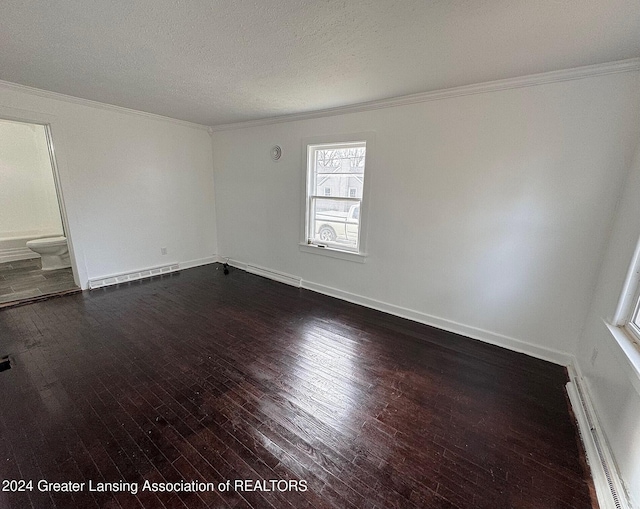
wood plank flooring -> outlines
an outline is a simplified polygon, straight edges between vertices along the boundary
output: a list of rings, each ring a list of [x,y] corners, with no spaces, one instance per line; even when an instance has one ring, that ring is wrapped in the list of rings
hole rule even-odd
[[[493,346],[235,270],[225,277],[217,264],[188,270],[171,276],[0,310],[0,358],[8,354],[12,368],[0,373],[0,479],[86,483],[80,492],[29,491],[20,493],[0,490],[0,508],[334,508],[591,508],[590,483],[564,391],[567,375],[563,368]],[[211,483],[240,480],[299,480],[298,490],[239,490],[166,493],[141,490],[145,480],[157,483],[195,480]],[[87,482],[139,483],[139,492],[97,492],[88,490]]]

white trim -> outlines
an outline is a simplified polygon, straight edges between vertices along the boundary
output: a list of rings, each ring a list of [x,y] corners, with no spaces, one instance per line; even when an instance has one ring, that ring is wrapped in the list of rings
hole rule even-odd
[[[589,389],[582,376],[576,358],[567,367],[570,380],[566,385],[567,394],[578,425],[578,430],[584,446],[587,460],[589,465],[600,509],[630,509],[629,500],[605,435],[595,411]]]
[[[141,116],[151,119],[168,122],[187,127],[206,130],[211,134],[215,132],[261,126],[293,121],[347,114],[418,103],[489,92],[512,89],[618,73],[640,71],[640,58],[630,59],[542,73],[426,92],[339,107],[254,120],[209,126],[156,114],[41,89],[7,81],[0,80],[1,87],[50,99],[133,115]]]
[[[228,265],[253,274],[286,284],[292,286],[297,287],[301,286],[301,278],[290,274],[255,265],[242,262],[229,258],[218,256],[218,263],[227,263]]]
[[[219,256],[219,263],[226,263],[230,266],[237,268],[244,271],[247,271],[247,264],[243,262],[226,257]]]
[[[231,130],[270,125],[280,123],[368,111],[391,107],[407,105],[464,96],[540,85],[611,74],[640,71],[640,58],[630,59],[542,73],[481,83],[391,98],[303,113],[293,114],[248,121],[216,125],[210,127],[210,132]]]
[[[638,286],[638,282],[640,278],[640,239],[637,244],[628,270],[626,275],[624,284],[612,321],[613,325],[618,326],[622,326],[630,319],[632,311],[636,304],[636,299]]]
[[[0,263],[7,263],[9,262],[23,260],[37,258],[41,258],[38,254],[26,247],[22,248],[11,248],[0,250]]]
[[[73,240],[73,235],[70,230],[64,192],[62,186],[61,176],[59,168],[59,151],[57,156],[53,138],[54,120],[44,125],[52,170],[59,210],[65,238],[66,238],[74,281],[78,286],[82,287],[82,277],[79,272]]]
[[[350,302],[444,330],[521,353],[560,365],[567,366],[573,361],[573,355],[553,349],[539,346],[506,336],[438,317],[347,292],[323,285],[304,280],[299,277],[260,267],[264,271],[259,275],[276,280],[272,275],[282,275],[300,282],[299,287]],[[219,261],[248,272],[250,267],[257,267],[239,261],[219,256]]]
[[[367,255],[363,253],[350,252],[329,247],[321,247],[318,245],[313,244],[299,243],[299,250],[302,252],[325,256],[361,263],[365,263]]]
[[[570,363],[572,358],[570,354],[553,349],[532,344],[513,338],[456,322],[424,313],[333,288],[319,284],[303,280],[301,287],[307,289],[343,300],[381,311],[440,329],[501,347],[560,365],[565,366]]]
[[[276,281],[296,287],[301,287],[301,278],[285,273],[250,264],[246,264],[244,270],[250,273],[264,277]]]
[[[132,115],[142,116],[154,120],[164,121],[183,126],[197,129],[206,130],[211,134],[211,130],[208,126],[152,113],[137,110],[92,100],[81,98],[28,86],[16,83],[0,80],[0,87],[34,95],[50,99],[111,111]]]
[[[614,326],[604,321],[605,325],[617,343],[612,345],[613,352],[626,373],[630,381],[640,396],[640,346],[632,338],[631,339],[624,328]]]
[[[187,269],[205,265],[210,264],[216,263],[219,261],[219,257],[216,255],[212,255],[212,256],[200,259],[193,260],[185,262],[179,262],[180,269]]]

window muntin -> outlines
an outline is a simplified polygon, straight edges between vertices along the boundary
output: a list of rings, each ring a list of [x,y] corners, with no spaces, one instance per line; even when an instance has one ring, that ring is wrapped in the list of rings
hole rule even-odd
[[[333,248],[346,251],[359,252],[361,232],[360,211],[363,195],[366,154],[366,142],[360,142],[307,145],[307,209],[306,234],[307,244]]]

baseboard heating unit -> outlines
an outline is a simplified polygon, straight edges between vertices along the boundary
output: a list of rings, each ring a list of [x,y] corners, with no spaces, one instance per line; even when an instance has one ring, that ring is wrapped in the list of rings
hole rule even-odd
[[[89,280],[89,289],[91,290],[123,283],[152,277],[175,272],[180,270],[179,264],[177,263],[167,265],[144,269],[132,272],[98,278]]]
[[[584,385],[581,377],[569,365],[570,382],[565,386],[576,418],[590,468],[599,505],[601,509],[630,509],[627,496],[618,473],[616,466],[605,439],[592,406],[588,390]]]

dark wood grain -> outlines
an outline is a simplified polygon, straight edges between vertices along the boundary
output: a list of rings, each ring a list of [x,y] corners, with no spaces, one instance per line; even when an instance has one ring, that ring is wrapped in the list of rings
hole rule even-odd
[[[225,277],[219,265],[211,265],[160,278],[0,310],[0,356],[10,355],[12,368],[0,374],[0,478],[60,481],[126,482],[196,480],[211,482],[240,479],[307,480],[307,492],[101,493],[0,493],[0,508],[92,507],[340,508],[591,508],[588,475],[565,393],[566,371],[559,366],[416,323],[235,270]]]

